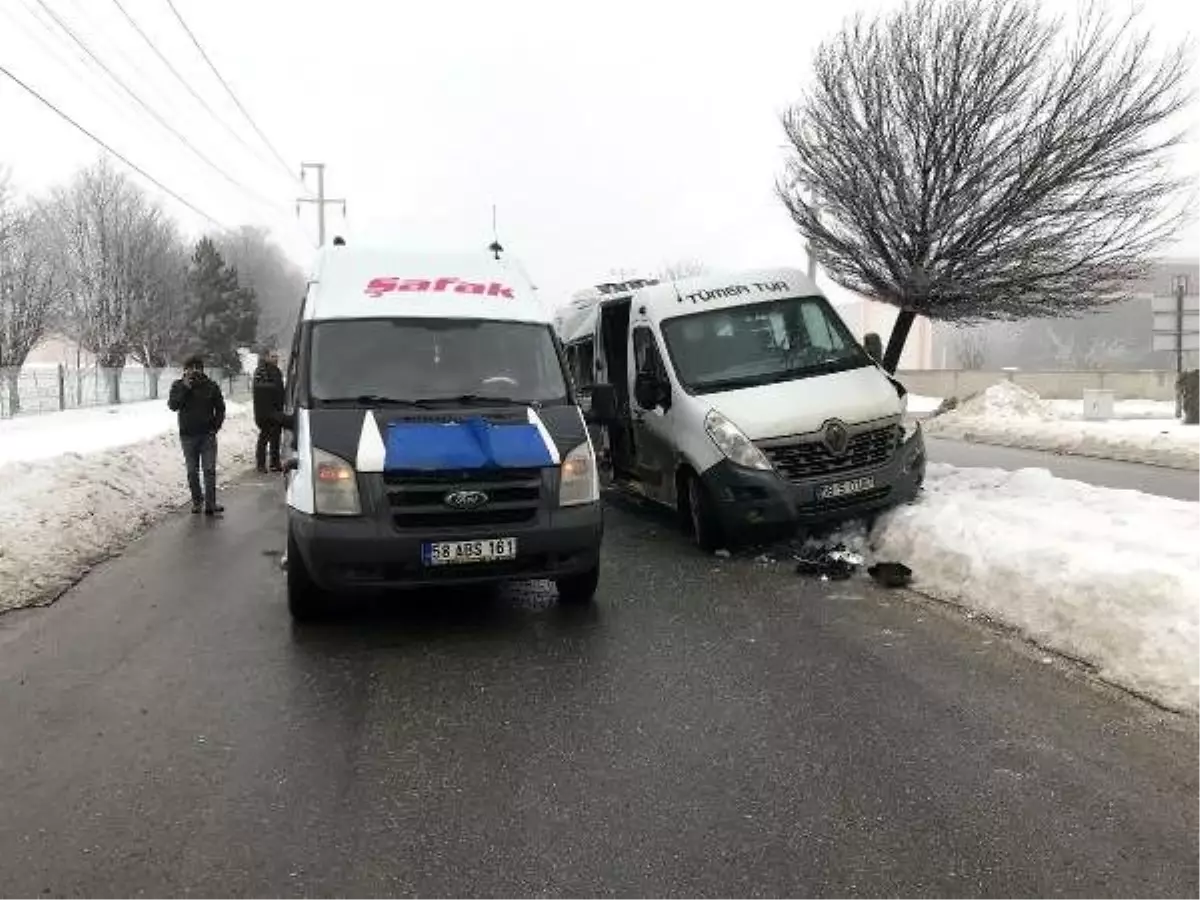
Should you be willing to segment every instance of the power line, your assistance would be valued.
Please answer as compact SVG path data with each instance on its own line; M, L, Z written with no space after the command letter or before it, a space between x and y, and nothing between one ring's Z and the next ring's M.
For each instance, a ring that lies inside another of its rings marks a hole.
M228 227L166 186L76 121L1 64L0 72L79 131L165 193L192 211L224 231L232 231Z
M273 207L274 203L241 183L227 173L193 145L185 136L164 119L100 59L91 49L43 0L36 1L58 25L86 54L97 65L131 98L162 127L170 133L194 154L199 159L233 186L258 202Z
M308 187L298 180L282 156L275 148L239 100L229 85L219 72L198 40L181 15L172 0L166 0L167 4L183 29L191 40L203 59L240 111L283 169L288 172L289 177L298 181L306 192Z
M229 135L235 139L249 152L258 158L260 151L254 149L233 127L228 124L192 86L140 26L119 0L111 0L129 24L176 79L188 92ZM292 178L290 169L287 174Z

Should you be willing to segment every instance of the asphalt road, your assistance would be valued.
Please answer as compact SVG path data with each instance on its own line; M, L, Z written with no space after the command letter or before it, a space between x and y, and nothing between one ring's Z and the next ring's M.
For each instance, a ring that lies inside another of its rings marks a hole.
M288 622L275 554L283 540L278 486L250 484L229 491L224 522L176 515L49 608L0 617L0 895L689 895L1197 896L1197 726L1132 700L955 613L860 581L830 584L804 580L785 565L699 557L660 518L620 506L610 512L601 596L590 612L559 609L549 587L470 595L423 595L364 605L336 623L295 631Z
M1031 467L1048 469L1055 476L1112 488L1135 490L1186 501L1200 501L1200 473L1149 465L1051 453L931 437L927 435L926 439L930 461L964 467L988 467L1009 470Z

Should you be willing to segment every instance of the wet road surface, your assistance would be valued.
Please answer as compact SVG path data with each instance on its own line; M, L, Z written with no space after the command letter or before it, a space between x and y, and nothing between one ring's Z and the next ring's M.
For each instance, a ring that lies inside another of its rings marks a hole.
M601 593L591 611L559 609L548 586L466 595L421 595L365 604L329 625L292 629L276 560L284 525L277 486L251 483L230 490L224 522L174 516L51 607L0 617L0 893L7 895L921 895L1197 896L1197 742L1195 722L1144 706L952 611L861 582L825 583L802 579L788 565L701 557L661 517L620 504L610 507Z

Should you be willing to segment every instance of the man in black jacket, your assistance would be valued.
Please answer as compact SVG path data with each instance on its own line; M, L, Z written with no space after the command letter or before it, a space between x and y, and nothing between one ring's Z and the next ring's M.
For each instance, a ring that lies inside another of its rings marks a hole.
M256 449L256 464L259 472L267 472L267 453L269 447L271 471L281 472L280 446L285 400L284 378L278 363L278 354L271 350L263 354L253 376L253 399L255 420L259 431Z
M185 360L183 376L171 385L168 407L178 413L178 427L186 466L188 483L192 499L192 512L216 516L225 510L216 503L216 482L217 434L223 425L226 413L225 403L219 385L205 375L202 357L194 356ZM201 469L204 481L202 494L200 476Z

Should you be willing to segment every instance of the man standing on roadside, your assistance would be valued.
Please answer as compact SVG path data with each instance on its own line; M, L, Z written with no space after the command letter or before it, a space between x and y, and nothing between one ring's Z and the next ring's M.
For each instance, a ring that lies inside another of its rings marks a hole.
M202 357L196 355L185 360L183 376L172 384L167 405L178 414L178 425L192 501L192 513L216 516L225 510L216 503L216 481L217 435L224 423L226 412L225 404L219 385L205 375ZM203 473L203 494L200 477L201 469Z
M269 448L270 471L282 472L280 449L285 399L284 378L278 363L278 354L273 350L268 350L262 356L253 376L253 400L255 420L259 431L256 448L256 466L260 473L266 473Z

